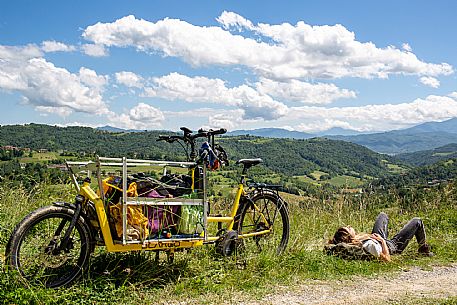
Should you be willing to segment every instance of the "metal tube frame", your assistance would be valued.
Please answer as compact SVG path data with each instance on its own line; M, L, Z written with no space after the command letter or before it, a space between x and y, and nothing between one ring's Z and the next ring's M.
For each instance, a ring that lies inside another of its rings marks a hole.
M132 200L132 197L128 197L127 191L129 186L127 184L128 168L134 166L154 166L190 168L198 166L195 162L184 162L164 161L129 159L125 157L121 158L116 158L98 157L99 164L98 173L99 184L101 185L101 175L99 174L102 166L122 166L122 216L123 232L122 245L147 243L152 242L179 241L199 241L207 239L207 213L208 209L207 196L207 184L206 169L204 166L203 175L203 199L164 198L157 199L138 197ZM203 237L174 238L166 239L162 238L152 239L138 240L131 241L127 240L127 206L138 206L140 205L159 206L194 205L203 206Z
M219 236L208 236L207 228L209 223L226 223L227 230L232 230L234 225L234 221L242 196L246 195L242 181L241 181L229 216L208 216L207 179L207 173L206 166L203 166L203 199L191 199L169 198L151 199L139 197L134 200L129 200L127 193L127 172L129 166L165 166L188 168L197 167L196 162L182 162L141 160L122 158L115 158L97 157L97 163L91 161L81 162L66 161L67 165L72 173L72 179L79 193L85 196L95 203L95 205L106 247L109 252L119 252L141 250L167 250L181 248L189 248L203 245L203 243L211 243L217 240ZM138 206L139 205L184 205L183 202L187 205L203 205L203 236L194 238L164 238L129 241L126 239L127 219L127 206L132 205ZM123 187L122 201L123 219L123 236L122 241L117 242L113 240L108 224L107 211L102 193L102 188L100 188L100 196L95 193L89 186L79 187L72 169L83 167L93 167L95 164L97 168L97 177L99 181L99 188L102 184L100 171L102 166L122 166ZM245 234L240 234L238 238L245 238L267 234L271 231L267 229L262 231Z

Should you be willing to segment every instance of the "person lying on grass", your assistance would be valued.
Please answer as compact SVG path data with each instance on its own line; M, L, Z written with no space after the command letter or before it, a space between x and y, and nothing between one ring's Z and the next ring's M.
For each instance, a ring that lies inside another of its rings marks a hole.
M340 227L335 233L333 239L329 240L329 244L336 245L340 243L344 243L358 246L363 248L364 252L382 260L387 262L391 260L390 256L393 254L401 254L408 244L411 239L415 236L419 246L418 252L423 255L428 256L433 256L434 254L430 251L430 247L426 242L425 228L421 219L416 217L410 220L392 239L388 239L388 224L389 218L385 213L381 212L377 217L371 234L361 233L363 234L357 234L351 226Z

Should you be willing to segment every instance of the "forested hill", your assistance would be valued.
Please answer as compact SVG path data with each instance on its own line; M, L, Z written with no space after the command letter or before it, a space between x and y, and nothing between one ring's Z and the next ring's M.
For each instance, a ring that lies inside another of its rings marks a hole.
M457 176L457 159L442 160L434 164L415 168L402 175L391 175L375 181L374 180L373 185L381 185L385 188L398 188L419 186L423 187L428 186L438 185L442 183L445 183L456 178Z
M411 165L418 166L430 165L439 161L446 160L454 158L457 158L457 143L452 143L447 145L431 150L420 151L412 153L399 154L395 156L398 159Z
M378 177L388 172L388 162L392 162L387 156L378 154L364 147L347 142L318 138L303 140L262 138L249 136L221 137L220 142L226 149L231 160L259 157L265 160L264 165L273 171L292 176L297 175L306 175L318 170L331 175L371 176ZM150 131L131 133L113 133L85 127L62 127L34 124L27 125L9 125L0 127L0 146L9 145L34 149L63 150L72 152L96 154L103 156L120 156L124 155L137 158L183 160L183 152L179 145L155 141L159 134L167 133L162 131Z
M220 143L227 148L230 154L234 159L250 157L259 157L263 159L267 167L275 171L290 175L302 175L311 173L317 170L334 175L348 174L354 176L361 176L365 175L377 177L386 173L387 169L386 160L387 156L376 153L362 146L348 142L325 139L326 138L315 138L304 140L282 139L262 138L249 136L221 138Z
M102 131L87 127L61 127L38 124L30 124L26 125L8 125L0 127L0 146L11 145L35 150L42 149L46 149L54 151L62 150L71 152L82 153L97 154L101 156L116 156L127 155L131 157L161 159L171 157L175 158L179 157L175 148L162 142L156 142L159 134L166 134L166 132L157 131L153 131L133 133L115 133L106 131Z

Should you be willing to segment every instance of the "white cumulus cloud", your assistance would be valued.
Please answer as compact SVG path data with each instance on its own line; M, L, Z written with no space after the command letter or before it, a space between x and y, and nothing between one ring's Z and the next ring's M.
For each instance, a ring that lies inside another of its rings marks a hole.
M85 54L89 56L96 57L103 57L108 55L108 51L106 49L103 45L95 44L84 44L83 46L82 44L82 49Z
M76 47L74 46L65 44L61 42L53 41L44 41L43 40L41 49L45 52L71 52L76 50Z
M41 51L37 46L33 45L29 45L22 47L18 47L4 46L0 45L0 88L7 90L22 90L27 88L27 83L25 79L21 76L21 70L28 61L34 58L39 58L43 55Z
M402 45L402 49L408 52L412 52L412 50L411 46L407 43L403 43Z
M209 127L214 128L225 128L228 130L233 130L239 128L239 127L244 121L242 118L242 111L238 110L233 110L235 111L223 111L215 114L209 117Z
M243 17L231 12L224 12L218 19L222 26L197 26L181 20L168 18L154 22L138 19L131 15L119 19L111 23L99 23L87 27L83 34L84 38L97 44L112 47L132 47L145 52L158 51L167 56L179 57L194 66L219 65L225 66L234 65L246 66L259 75L270 79L355 77L370 78L376 77L385 78L392 74L423 75L432 76L453 74L453 67L446 63L428 63L418 59L414 53L390 46L378 48L374 43L357 41L355 34L339 24L335 25L312 26L301 21L294 25L287 23L270 25L261 23L256 25ZM244 28L257 34L257 39L243 37L225 29L234 27L238 29Z
M330 108L305 106L301 107L292 107L288 116L283 119L288 122L299 122L297 129L305 131L319 131L324 129L320 127L323 121L326 128L339 127L363 131L379 131L397 129L403 128L430 121L442 121L453 117L457 117L457 99L450 96L438 96L432 95L422 99L417 99L408 103L376 105L370 105L355 107L332 107Z
M96 71L83 67L81 67L79 71L79 77L81 82L86 85L99 91L99 92L103 91L104 88L108 82L109 78L108 76L101 75L97 75Z
M224 11L216 20L222 25L224 29L229 29L234 28L240 31L243 29L249 29L251 30L256 29L255 28L252 22L241 16L233 12L230 12Z
M440 85L440 84L439 80L433 77L428 77L424 76L419 79L421 83L427 86L434 88L438 88Z
M16 91L22 95L24 103L32 105L39 111L43 111L47 113L56 113L62 115L67 115L73 112L83 112L99 114L105 114L109 113L107 106L103 100L101 92L106 81L105 76L99 76L93 71L82 67L79 74L70 73L67 69L57 67L43 58L39 48L35 46L15 47L0 46L0 89L11 91Z
M152 87L147 88L146 92L152 97L158 97L169 100L181 100L189 102L200 102L215 103L230 106L234 106L238 107L244 111L244 119L256 119L273 120L283 116L288 112L287 106L282 103L275 100L268 95L262 94L256 90L246 85L230 88L229 89L221 79L212 79L204 77L190 77L177 73L172 73L162 77L154 78Z
M143 103L139 103L134 107L127 112L119 115L113 115L109 117L111 124L117 127L131 129L151 129L155 128L160 127L165 118L161 110L150 105Z
M66 107L54 107L40 106L36 106L35 109L36 110L43 116L47 116L49 114L56 114L63 117L69 116L72 112L72 110Z
M333 102L338 99L345 98L356 98L356 92L346 89L342 89L333 84L319 83L314 84L297 80L292 80L281 82L263 78L261 78L256 84L256 88L260 93L267 94L277 99L288 101L297 101L306 104L328 104Z
M144 86L143 81L144 81L142 77L132 72L124 71L120 72L115 73L116 80L118 83L131 88L141 88Z
M351 130L355 130L356 128L349 123L350 122L345 121L330 119L326 118L318 122L314 121L315 122L303 123L299 124L295 129L299 131L310 133L315 132L325 131L330 129L333 128L341 128Z

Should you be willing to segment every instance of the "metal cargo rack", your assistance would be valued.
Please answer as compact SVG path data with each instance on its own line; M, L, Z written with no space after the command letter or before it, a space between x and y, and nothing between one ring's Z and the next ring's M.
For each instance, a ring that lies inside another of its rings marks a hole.
M115 243L130 244L142 244L167 241L187 241L200 240L207 241L207 218L208 210L206 169L203 165L203 189L199 190L199 198L183 198L179 197L165 198L129 197L127 193L128 189L127 181L129 170L136 167L148 167L153 168L162 167L166 173L167 167L197 169L197 163L193 162L183 162L165 161L149 160L129 159L125 157L119 158L97 157L96 161L79 162L67 161L66 163L74 169L85 170L90 177L92 171L96 171L100 196L104 203L107 204L103 189L102 167L120 167L122 175L122 196L120 202L122 209L122 224L123 232L121 241L115 241ZM128 206L154 207L187 206L200 206L203 210L203 214L202 233L197 236L187 237L182 237L184 234L168 237L160 237L159 235L154 238L148 237L144 239L132 240L128 240L127 235L127 226ZM76 182L75 176L71 178L79 190L79 186ZM107 207L105 212L109 213L109 208ZM194 176L191 183L195 184ZM192 192L195 192L193 185Z

